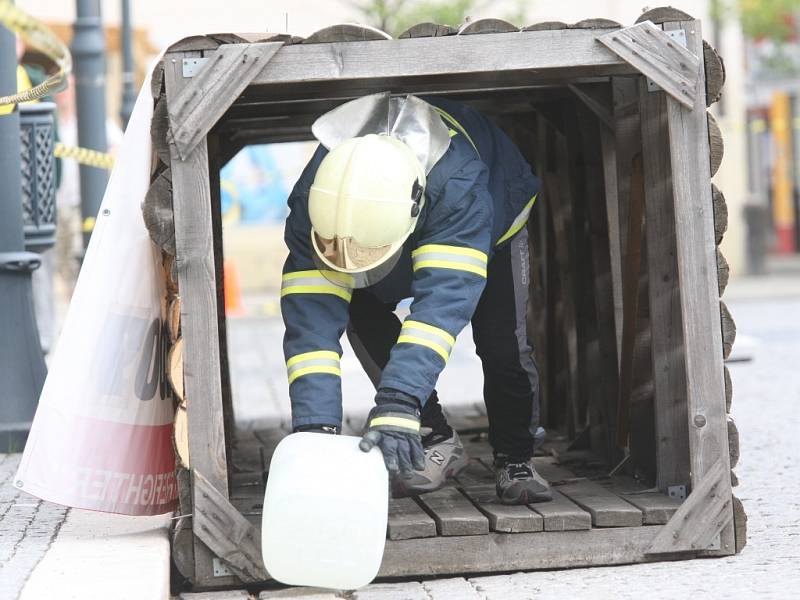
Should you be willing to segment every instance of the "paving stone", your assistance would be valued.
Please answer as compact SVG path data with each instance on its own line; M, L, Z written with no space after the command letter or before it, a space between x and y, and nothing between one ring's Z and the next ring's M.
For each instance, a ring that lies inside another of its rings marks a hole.
M478 592L468 581L463 578L453 578L449 579L440 579L425 581L421 583L431 600L482 600L482 596Z
M340 593L328 589L307 587L295 587L280 590L268 591L264 591L258 596L258 600L287 599L285 598L300 600L335 600L343 597Z
M379 584L373 584L352 593L352 600L431 600L422 584L417 582L405 582L403 583Z
M190 593L183 593L179 595L180 600L250 600L252 597L246 590L233 590L231 591L219 591Z

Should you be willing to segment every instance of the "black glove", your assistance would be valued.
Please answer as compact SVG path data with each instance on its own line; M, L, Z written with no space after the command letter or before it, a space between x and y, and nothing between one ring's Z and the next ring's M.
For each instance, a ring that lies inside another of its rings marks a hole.
M399 471L423 470L425 465L420 433L420 406L416 399L402 392L390 389L380 389L376 396L376 406L370 411L367 421L367 430L359 445L361 451L368 452L376 445L381 449L387 470L391 475Z

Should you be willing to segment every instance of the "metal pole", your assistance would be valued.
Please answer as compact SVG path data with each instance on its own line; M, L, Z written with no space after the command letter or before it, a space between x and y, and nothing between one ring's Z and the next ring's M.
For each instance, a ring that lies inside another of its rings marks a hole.
M31 273L40 263L39 255L24 251L21 180L20 129L19 111L15 108L10 114L0 115L0 181L4 182L0 190L0 333L0 448L0 452L21 451L28 433L46 375L46 369L34 315L31 281ZM16 48L15 35L0 26L0 95L16 93Z
M122 79L123 84L120 114L121 120L123 125L123 129L126 128L136 100L136 92L134 86L134 70L132 50L132 29L130 11L130 0L122 0L122 62L123 66Z
M77 13L71 50L74 62L74 76L75 80L78 128L78 142L80 146L103 152L107 151L105 85L105 43L101 19L100 0L77 0ZM94 224L108 180L108 173L103 169L81 165L80 170L80 183L84 249L88 244Z

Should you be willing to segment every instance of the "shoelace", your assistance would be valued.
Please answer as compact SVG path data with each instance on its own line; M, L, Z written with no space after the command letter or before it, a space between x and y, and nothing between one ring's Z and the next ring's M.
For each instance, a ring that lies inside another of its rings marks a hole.
M522 479L527 479L533 476L532 470L528 464L524 462L509 462L506 466L510 478L515 480Z

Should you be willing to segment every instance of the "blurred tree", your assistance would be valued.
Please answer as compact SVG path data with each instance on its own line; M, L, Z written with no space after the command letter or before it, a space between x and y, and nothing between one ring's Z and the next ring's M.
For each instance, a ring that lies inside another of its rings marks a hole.
M794 40L797 36L796 19L800 10L800 0L738 0L743 30L746 36L756 40L767 39L779 44Z
M716 20L721 20L727 17L735 17L738 13L744 34L749 38L758 41L766 40L778 44L796 40L797 34L797 21L800 16L800 0L712 0L712 17Z
M490 4L490 0L357 0L351 3L360 12L365 23L397 36L414 24L426 21L456 26L464 22L465 18L485 8ZM511 14L497 15L519 25L525 17L525 6L531 4L522 0L517 0L515 7Z

